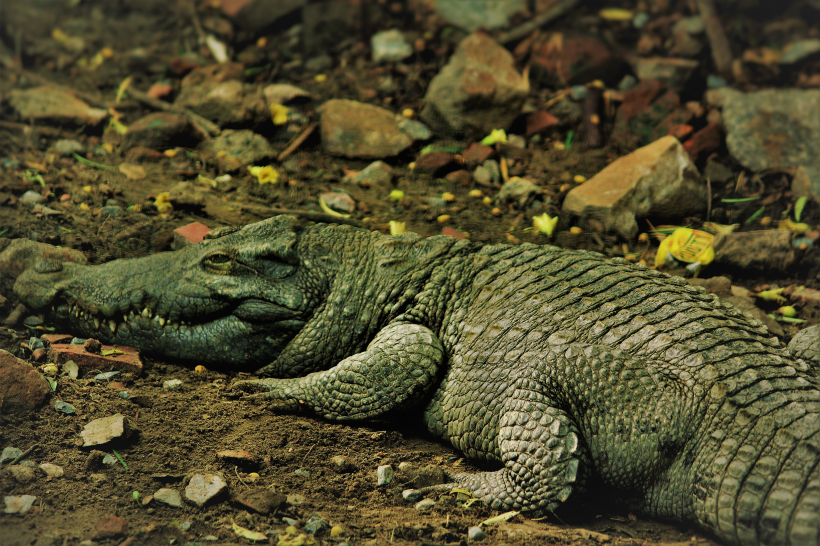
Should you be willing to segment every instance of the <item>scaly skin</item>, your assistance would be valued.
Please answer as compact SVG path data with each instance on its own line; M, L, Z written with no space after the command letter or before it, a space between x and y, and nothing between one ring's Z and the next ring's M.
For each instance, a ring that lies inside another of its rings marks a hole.
M479 247L449 238L388 237L343 226L318 225L299 233L289 219L275 218L176 253L95 267L44 265L19 277L15 291L32 308L56 307L56 319L66 315L59 301L75 298L83 308L106 314L105 302L138 299L156 312L198 324L202 334L172 341L152 320L136 318L117 328L115 337L88 328L88 320L69 322L83 334L135 345L168 356L236 362L240 357L211 356L218 346L243 347L253 363L264 356L271 360L259 373L280 378L236 382L238 389L263 391L261 397L305 405L331 420L363 419L423 402L428 429L472 457L501 462L501 471L452 475L452 482L432 489L466 488L498 510L518 509L535 515L550 512L600 486L614 491L628 506L648 514L695 524L730 544L820 545L820 403L817 328L797 338L790 353L758 323L683 281L641 267L593 254L532 245ZM255 309L265 312L264 320L252 318ZM158 269L141 274L147 264Z

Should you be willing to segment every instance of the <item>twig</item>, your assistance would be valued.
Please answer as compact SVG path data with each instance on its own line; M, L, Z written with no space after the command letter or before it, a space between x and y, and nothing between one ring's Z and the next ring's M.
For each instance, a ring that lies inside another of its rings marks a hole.
M17 130L24 134L31 132L36 132L44 135L65 138L77 138L75 134L45 126L30 125L21 123L0 120L0 127L2 127L13 130Z
M720 20L713 0L696 0L697 5L705 26L706 33L709 40L713 59L718 72L723 75L730 75L733 59L729 43Z
M235 474L238 480L247 488L249 487L247 483L242 479L238 473L238 466L235 466L234 468Z
M209 120L187 109L179 107L149 96L143 92L138 90L133 87L128 87L127 94L132 98L148 106L157 110L168 111L178 113L187 117L207 138L218 135L221 131L219 127Z
M316 129L317 125L316 123L311 123L302 130L298 135L293 138L284 151L279 154L276 160L280 163L295 151L308 137Z
M7 464L10 466L14 465L18 462L24 458L34 450L37 446L37 444L35 444L25 451L18 456L9 463Z
M507 32L497 36L497 41L505 45L523 38L532 32L563 16L577 5L580 0L560 0L558 4L552 8L534 17L530 20Z
M350 225L356 227L368 227L360 221L349 218L336 217L328 214L297 210L271 208L255 205L247 204L243 204L239 206L245 211L263 217L267 217L281 214L298 216L308 220L317 222L334 223Z

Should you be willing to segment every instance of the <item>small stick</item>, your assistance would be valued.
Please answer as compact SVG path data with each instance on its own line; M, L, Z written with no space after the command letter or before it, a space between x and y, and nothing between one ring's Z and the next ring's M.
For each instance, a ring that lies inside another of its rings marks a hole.
M368 227L357 220L349 218L338 217L327 214L308 211L272 208L246 204L240 205L243 210L264 217L281 214L298 216L312 221L330 223L336 223L350 225L357 227Z
M730 75L733 59L729 43L720 20L713 0L696 0L697 5L705 26L706 33L709 40L713 59L718 72L723 75Z
M285 159L295 151L308 137L316 129L317 125L316 123L311 123L302 130L298 135L294 137L283 152L277 157L277 161L281 163Z
M7 464L10 466L14 465L18 462L24 458L34 450L37 445L38 444L35 444L25 451L18 456L9 463Z
M530 20L507 32L501 34L496 37L497 41L505 45L523 38L532 32L540 28L561 17L576 6L580 0L560 0L558 4L550 9L534 17Z

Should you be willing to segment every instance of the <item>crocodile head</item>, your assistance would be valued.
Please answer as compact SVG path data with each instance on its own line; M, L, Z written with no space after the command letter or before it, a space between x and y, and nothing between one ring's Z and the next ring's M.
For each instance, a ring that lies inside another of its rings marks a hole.
M278 216L240 229L230 228L212 232L206 240L177 251L157 254L141 258L117 260L96 267L53 261L41 262L18 277L14 287L15 294L33 311L45 314L49 320L82 337L92 337L106 343L136 346L147 354L224 366L251 367L269 363L304 326L316 305L317 287L303 275L296 249L299 233L293 217Z

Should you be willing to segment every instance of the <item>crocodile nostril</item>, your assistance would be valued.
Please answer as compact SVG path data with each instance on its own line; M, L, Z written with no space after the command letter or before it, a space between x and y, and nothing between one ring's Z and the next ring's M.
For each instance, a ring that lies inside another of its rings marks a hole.
M34 268L33 268L36 273L40 273L44 274L49 273L54 273L62 271L63 265L61 261L55 260L43 260L35 264Z

